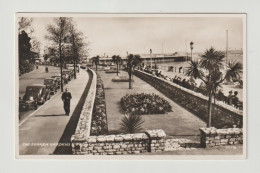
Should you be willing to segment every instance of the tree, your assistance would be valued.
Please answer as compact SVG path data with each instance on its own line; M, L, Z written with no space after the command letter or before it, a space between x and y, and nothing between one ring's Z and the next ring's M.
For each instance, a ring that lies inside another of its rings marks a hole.
M39 41L34 38L32 38L30 44L31 42L31 51L35 52L39 54L40 54L40 49L41 45Z
M129 77L129 89L132 89L132 75L133 71L138 64L141 63L142 59L141 59L140 55L136 55L130 54L127 56L127 69Z
M76 80L76 70L77 62L79 61L79 57L82 52L84 52L84 47L87 46L84 42L84 40L83 33L76 30L75 25L73 24L71 24L69 28L70 36L71 47L73 59L74 69L74 77Z
M96 72L97 70L97 66L99 63L100 57L98 56L94 56L96 57L92 57L92 63L93 61L96 66Z
M31 46L30 42L31 38L28 35L23 29L19 35L19 64L20 64L27 60L30 61L30 52Z
M47 26L48 35L45 36L45 38L53 42L55 46L56 49L58 49L58 55L60 63L60 67L61 83L61 90L63 93L63 70L62 72L63 65L64 49L66 44L66 40L68 36L69 27L71 23L71 18L61 17L54 19L55 25L51 24Z
M119 55L116 55L112 56L112 61L116 63L117 67L117 77L118 75L119 70L118 72L118 70L119 66L118 68L120 61L121 63L121 57Z
M190 63L187 71L187 75L190 76L194 77L196 79L198 78L202 80L205 84L207 90L207 94L209 98L208 101L208 118L207 127L211 127L212 111L212 98L216 93L217 88L221 86L219 85L225 81L223 80L229 80L233 77L234 77L241 72L242 66L242 64L229 64L229 68L226 70L226 74L225 75L223 74L224 64L224 59L225 55L224 53L220 51L216 51L215 49L211 47L210 49L206 50L202 56L200 61L190 61Z
M19 27L18 28L19 32L23 30L26 30L31 27L31 24L33 20L32 18L22 17L20 18L19 19L18 25ZM33 28L31 28L32 33L33 32Z

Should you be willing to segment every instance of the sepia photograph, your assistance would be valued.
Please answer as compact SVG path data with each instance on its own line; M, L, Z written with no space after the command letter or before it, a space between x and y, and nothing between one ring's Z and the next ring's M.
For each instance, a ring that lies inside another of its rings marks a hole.
M15 93L16 104L15 111L15 153L17 159L47 158L52 159L60 158L93 159L185 159L189 160L198 159L246 159L247 139L247 83L246 64L247 60L246 29L246 14L159 14L81 13L16 13L15 20Z

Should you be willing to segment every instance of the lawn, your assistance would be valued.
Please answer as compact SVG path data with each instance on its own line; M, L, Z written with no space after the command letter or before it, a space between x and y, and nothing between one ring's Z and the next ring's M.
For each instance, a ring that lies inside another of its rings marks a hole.
M145 121L143 125L143 131L147 130L158 129L163 129L167 135L199 135L199 127L205 127L206 123L201 120L193 114L183 108L168 98L153 87L148 84L142 80L134 76L133 89L128 89L129 85L128 82L112 82L112 78L114 78L117 74L110 74L103 71L98 71L103 81L105 90L106 104L108 125L108 129L110 134L120 133L119 129L120 129L121 118L123 117L124 113L120 105L120 99L128 93L154 93L167 100L168 100L172 107L173 112L165 114L141 115ZM127 72L121 71L119 75L127 76Z

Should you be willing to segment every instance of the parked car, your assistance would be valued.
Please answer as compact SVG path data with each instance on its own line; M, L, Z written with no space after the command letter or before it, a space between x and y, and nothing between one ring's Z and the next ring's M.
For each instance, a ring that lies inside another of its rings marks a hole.
M64 68L63 73L63 74L67 76L69 82L73 77L74 73L73 70L66 69L66 71Z
M46 85L46 88L49 89L49 90L51 94L55 94L56 93L58 88L58 84L56 80L53 78L45 78L44 81L44 85Z
M58 88L60 88L61 82L61 76L59 75L55 76L51 76L51 78L52 78L57 82Z
M87 64L81 64L80 67L82 69L86 69L87 68Z
M47 89L45 85L38 84L34 84L26 87L26 91L25 95L21 98L19 98L19 111L25 111L31 109L37 109L37 105L39 104L43 104L47 101L46 100L50 99L50 93L48 89Z

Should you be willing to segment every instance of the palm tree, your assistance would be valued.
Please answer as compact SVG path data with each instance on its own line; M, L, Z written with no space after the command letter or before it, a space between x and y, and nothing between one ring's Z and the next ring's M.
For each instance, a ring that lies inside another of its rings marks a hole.
M211 127L212 111L212 98L216 93L217 88L221 86L219 85L225 80L229 80L233 78L238 77L240 72L242 71L242 64L238 62L234 63L230 63L226 66L228 66L225 76L222 72L223 72L224 64L224 59L225 55L224 53L220 51L216 51L215 49L211 47L210 49L206 50L202 56L200 61L191 61L189 64L188 70L187 71L187 75L190 76L194 77L195 79L199 78L200 79L205 83L207 91L207 94L209 98L208 101L208 118L207 127Z
M92 57L92 62L94 62L96 66L96 72L97 70L97 66L99 62L100 57L98 56L94 57Z
M141 59L140 55L136 55L130 54L127 56L127 69L129 77L129 89L132 89L132 73L136 66L140 63L141 63L142 59Z
M227 67L228 71L227 72L228 74L226 79L228 80L226 81L230 81L234 79L239 79L240 77L241 72L242 74L243 67L241 63L234 60L235 61L229 61L228 65L227 63Z
M144 122L144 121L140 115L127 114L127 112L121 120L122 121L120 125L121 126L121 130L126 133L135 133L140 131L141 129L142 131L142 125Z
M115 62L117 66L117 77L118 75L118 68L119 64L121 61L121 57L119 55L116 55L112 56L113 63L114 62Z

